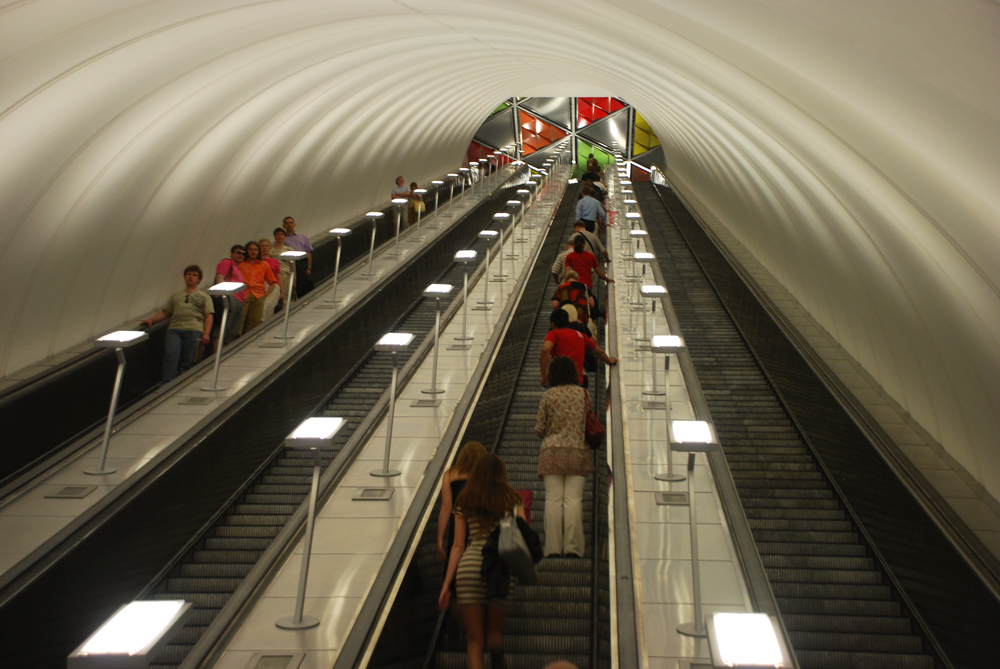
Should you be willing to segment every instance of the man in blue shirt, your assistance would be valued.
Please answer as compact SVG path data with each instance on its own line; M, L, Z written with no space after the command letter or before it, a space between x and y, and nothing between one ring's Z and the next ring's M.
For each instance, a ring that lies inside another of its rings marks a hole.
M592 196L594 192L592 187L588 185L582 189L581 197L576 208L576 218L584 222L587 231L593 233L599 229L603 232L606 221L606 215L605 211L598 200ZM600 221L600 227L596 226L598 221Z

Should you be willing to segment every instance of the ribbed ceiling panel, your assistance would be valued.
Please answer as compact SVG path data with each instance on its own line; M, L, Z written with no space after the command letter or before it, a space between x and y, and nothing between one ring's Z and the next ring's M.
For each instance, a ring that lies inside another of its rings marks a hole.
M614 96L635 106L655 132L671 170L932 435L996 496L1000 496L1000 345L1000 7L970 0L888 0L876 3L686 0L590 3L584 12L559 3L347 0L200 0L118 1L39 0L6 4L0 11L0 183L4 319L0 319L0 371L6 375L154 309L180 284L180 270L193 261L209 269L233 243L266 234L286 215L294 215L305 233L316 234L383 201L397 174L422 183L458 165L477 127L508 96Z

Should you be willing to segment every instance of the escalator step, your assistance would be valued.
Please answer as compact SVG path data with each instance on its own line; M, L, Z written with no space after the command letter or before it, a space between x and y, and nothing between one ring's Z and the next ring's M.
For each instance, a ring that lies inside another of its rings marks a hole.
M883 633L887 634L908 635L912 632L912 624L908 619L899 617L865 616L834 616L789 614L783 616L783 620L788 630L796 632L841 632L863 634Z
M892 591L888 586L880 585L821 584L776 582L772 584L775 596L782 599L790 599L794 598L857 601L886 601L891 599Z
M768 569L768 576L772 583L795 583L869 585L880 585L884 583L884 579L881 573L876 571L826 569Z
M933 669L935 665L934 661L929 655L904 655L869 653L834 652L807 650L797 651L796 655L802 669Z

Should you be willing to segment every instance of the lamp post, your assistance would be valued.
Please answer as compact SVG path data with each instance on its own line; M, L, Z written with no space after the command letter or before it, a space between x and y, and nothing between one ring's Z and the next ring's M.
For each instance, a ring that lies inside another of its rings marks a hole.
M493 218L499 228L500 242L500 247L498 255L500 261L499 266L499 271L492 280L499 283L505 282L508 275L504 273L503 265L504 235L504 224L506 220L510 218L510 214L505 212L494 213Z
M642 265L642 273L637 272L632 282L640 289L635 292L640 293L632 303L632 310L641 310L645 313L645 309L641 294L641 288L645 273L645 265L654 262L655 258L653 254L649 252L637 252L633 254L633 261L638 265ZM642 341L648 342L648 337L645 331L645 316L644 319L644 329Z
M486 179L489 175L489 171L488 160L485 158L480 158L478 162L480 169L482 186L481 187L481 191L486 189Z
M291 450L312 452L313 470L308 509L306 533L294 614L280 619L275 623L278 628L292 630L308 629L319 625L320 621L317 617L303 615L304 603L314 531L315 514L321 467L321 448L328 448L336 435L346 422L341 417L309 417L285 439L285 447Z
M494 230L487 229L481 231L478 236L486 241L487 245L485 264L485 270L483 276L484 294L483 299L474 310L488 311L492 309L493 302L489 297L488 287L490 282L489 278L490 262L490 246L499 233Z
M519 189L515 192L517 197L521 202L521 210L522 226L526 229L535 229L538 227L531 221L530 217L526 217L528 204L531 199L531 191L528 189Z
M388 478L400 475L401 471L389 469L395 403L398 373L397 352L408 347L414 337L411 333L388 333L381 338L374 347L374 351L390 351L392 355L393 366L390 390L390 402L388 412L388 417L383 469L371 471L372 476Z
M641 287L641 292L644 297L649 298L652 304L653 322L652 332L645 345L637 346L637 350L652 351L652 342L657 339L655 332L655 307L657 298L661 298L667 294L667 288L657 285L645 285ZM656 380L655 363L654 361L652 379L652 386L651 390L643 389L642 394L655 397L663 394L658 390ZM654 409L663 408L663 405L656 400L643 401L643 407L649 409ZM644 319L644 338L646 334L646 313L643 309ZM651 356L655 361L655 355ZM643 363L643 370L645 367L645 363Z
M417 213L416 232L411 241L416 242L420 242L424 240L424 238L419 236L420 232L420 225L424 204L423 197L427 190L428 189L419 188L414 190L413 193L417 195L419 199L419 204L417 208Z
M464 195L466 178L470 173L470 169L467 167L458 168L461 175L461 188L460 197L463 201L462 203L462 207L465 208Z
M118 469L111 467L107 467L106 462L109 443L126 364L124 349L149 339L148 333L144 331L123 330L110 333L97 339L94 343L100 348L114 348L118 362L107 421L105 427L103 438L100 458L98 466L85 469L84 473L91 475L103 475L115 473ZM222 347L220 334L220 351Z
M664 353L666 357L665 367L666 371L665 390L666 396L662 407L665 411L665 425L669 435L671 420L669 389L669 361L671 353L678 353L684 350L685 345L680 337L673 335L662 335L653 338L650 349L655 352ZM667 468L666 473L653 475L655 480L670 482L677 482L685 479L684 475L673 473L672 450L668 439ZM655 379L655 364L653 372Z
M404 198L395 198L390 201L394 207L395 217L395 237L393 257L398 259L399 255L399 247L398 249L401 220L401 214L408 202L408 199Z
M375 276L372 265L377 231L378 221L384 217L384 213L380 211L371 211L366 213L366 217L372 222L369 254L366 273L365 271L361 276L370 278Z
M339 276L339 267L341 258L342 244L343 238L351 234L352 230L348 228L338 228L330 229L329 233L333 236L337 238L337 249L335 259L335 269L332 293L332 297L325 301L332 305L338 302L337 296Z
M702 611L696 509L696 494L694 484L694 474L695 454L709 452L718 444L713 427L705 421L671 421L669 425L669 444L668 459L673 451L689 453L688 464L688 499L690 522L690 537L691 541L694 612L695 621L678 625L677 631L687 636L707 637Z
M441 297L451 293L453 286L449 284L431 284L424 290L424 296L435 299L436 304L434 338L434 347L431 385L429 389L423 389L421 393L433 395L444 393L444 390L437 387L437 379L441 310ZM438 407L442 402L437 398L423 399L414 401L410 406L417 407Z
M218 386L218 380L226 323L228 319L229 303L228 297L236 294L246 289L246 284L239 282L223 282L212 286L205 292L211 296L218 296L228 298L223 300L223 312L222 319L220 323L220 334L218 346L216 350L214 366L213 382L211 386L202 388L206 391L221 391L226 389Z
M454 187L456 179L460 178L460 175L455 173L450 173L447 175L449 178L449 184L450 192L448 204L449 213L449 217L453 216L451 210L454 204Z
M463 293L463 304L462 335L454 338L458 343L451 346L448 350L467 350L471 349L470 341L475 339L468 335L467 329L468 311L468 284L469 264L475 261L478 253L474 250L462 250L455 253L454 260L464 265Z
M434 187L434 209L435 217L434 222L428 225L427 227L435 229L441 226L439 225L437 215L439 211L438 207L440 190L444 183L442 180L434 180L431 182Z
M293 270L289 277L288 285L286 293L283 332L280 336L276 335L277 339L287 340L293 338L288 335L288 328L292 290L296 274ZM280 259L291 262L294 269L295 262L307 256L307 253L303 251L285 251L279 255Z

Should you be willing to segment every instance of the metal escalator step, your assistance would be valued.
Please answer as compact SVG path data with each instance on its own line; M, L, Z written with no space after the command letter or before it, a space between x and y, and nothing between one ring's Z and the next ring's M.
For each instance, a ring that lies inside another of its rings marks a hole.
M735 468L731 470L733 478L737 485L750 485L755 488L757 483L763 485L769 484L782 485L807 484L811 486L818 482L825 484L822 473L811 468L801 470L784 468L776 466L763 469L757 464L748 470L743 468Z
M172 667L180 664L191 650L194 644L185 644L169 643L160 650L156 657L157 664L150 665L153 667L160 665L167 667Z
M271 543L273 538L233 537L220 537L206 537L205 542L205 550L233 551L265 551Z
M590 654L576 655L542 654L530 654L506 652L505 657L506 669L538 669L558 660L568 661L582 669L590 669ZM464 651L443 651L435 655L435 669L466 669L466 655ZM486 665L487 669L493 669L487 656Z
M767 530L756 530L753 535L757 540L763 542L778 542L790 544L821 544L825 543L840 544L855 544L859 543L859 536L852 532L825 531L803 531Z
M829 488L793 489L782 489L765 486L752 488L746 487L740 491L745 505L751 505L755 503L768 504L773 500L788 500L793 502L799 500L829 500L835 503L833 493Z
M251 526L264 527L283 526L288 520L290 514L274 515L258 515L242 514L237 512L226 516L225 523L229 526Z
M934 669L935 665L933 658L926 655L909 655L818 651L804 649L795 653L802 669Z
M511 618L505 626L504 634L522 634L551 635L561 634L577 636L590 634L591 620L583 618Z
M852 557L867 557L867 552L864 545L857 543L816 543L812 544L800 543L788 543L776 541L766 541L755 537L758 549L762 556L771 555L818 556L837 557L841 556Z
M253 563L241 563L193 562L180 565L180 577L203 578L233 578L242 579L249 573L253 566Z
M773 531L814 532L853 533L853 524L847 520L796 519L765 519L755 518L748 521L752 530Z
M786 583L778 582L772 584L774 595L780 599L793 598L843 600L852 601L879 601L891 600L892 592L888 586L882 585L819 584L815 583Z
M821 570L836 569L867 570L875 568L875 561L868 557L851 557L841 556L837 557L790 555L765 555L761 558L766 569L817 569Z
M807 520L811 519L835 521L844 519L846 515L843 510L836 508L829 509L819 508L770 508L753 507L744 509L748 519L763 520L782 520Z
M900 617L868 616L852 616L789 614L782 617L787 629L797 632L813 631L818 632L839 632L865 634L883 633L888 634L909 635L912 631L912 624L909 619Z
M258 494L280 494L297 495L303 497L309 493L310 483L292 485L282 484L255 483L251 488L252 492Z
M265 527L253 526L233 526L224 525L213 528L216 536L222 538L265 538L272 539L277 535L281 528L280 526L269 526Z
M240 578L192 578L176 577L167 579L167 591L180 593L185 592L192 592L204 594L213 593L232 593L244 579Z
M772 583L784 582L791 583L874 585L880 585L885 582L881 572L866 570L830 569L768 569L768 576Z
M213 609L217 611L223 607L230 597L229 593L212 593L190 592L186 593L172 592L156 592L152 598L156 600L167 600L183 598L185 600L192 603L194 607L204 609Z
M260 557L263 551L251 550L215 550L199 549L194 551L193 555L193 559L196 563L205 564L213 563L224 564L255 564Z

